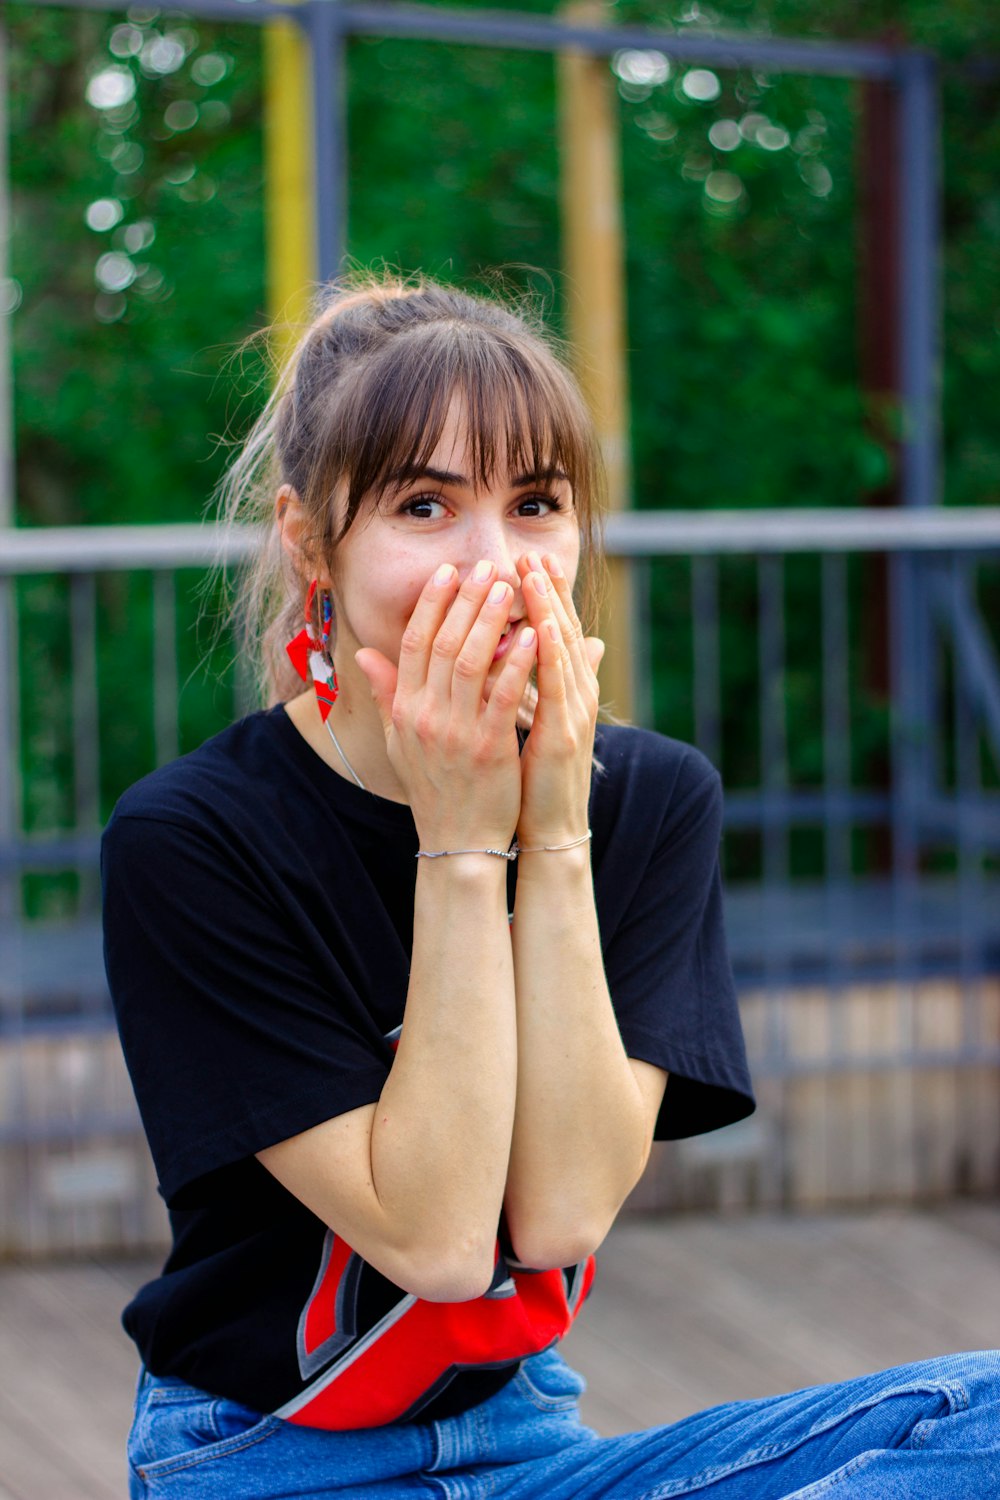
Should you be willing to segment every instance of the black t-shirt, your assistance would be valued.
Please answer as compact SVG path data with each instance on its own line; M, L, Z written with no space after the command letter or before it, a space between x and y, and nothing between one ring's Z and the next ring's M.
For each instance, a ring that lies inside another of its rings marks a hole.
M172 1226L175 1244L160 1277L144 1287L123 1314L149 1369L307 1425L347 1427L450 1414L477 1404L512 1376L521 1357L558 1339L588 1292L593 1266L529 1275L513 1261L500 1225L496 1279L487 1296L469 1304L428 1304L407 1296L368 1266L256 1161L255 1152L379 1097L393 1060L407 990L418 845L410 808L366 793L322 763L280 707L246 717L196 751L140 781L121 798L102 841L106 965L123 1045ZM656 1135L674 1139L717 1128L750 1114L753 1101L724 937L718 859L722 796L718 775L698 750L647 730L599 726L590 813L594 883L607 981L626 1052L670 1073ZM517 866L509 866L511 907Z

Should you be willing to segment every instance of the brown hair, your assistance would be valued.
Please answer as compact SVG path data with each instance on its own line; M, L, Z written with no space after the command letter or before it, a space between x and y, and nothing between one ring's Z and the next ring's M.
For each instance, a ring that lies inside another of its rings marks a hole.
M225 522L253 522L262 528L264 544L242 592L244 636L258 663L265 695L270 703L290 698L300 687L282 648L302 624L305 584L285 565L274 516L275 495L283 483L295 488L309 521L305 545L328 559L367 501L377 503L392 473L425 467L440 437L452 399L459 394L466 404L471 456L477 485L489 482L499 465L535 473L562 469L572 485L582 544L577 594L584 629L593 630L601 570L600 531L602 471L592 424L578 387L541 323L526 311L427 281L366 277L328 289L318 313L279 374L272 397L219 488L220 508ZM347 511L339 524L335 498L347 482Z

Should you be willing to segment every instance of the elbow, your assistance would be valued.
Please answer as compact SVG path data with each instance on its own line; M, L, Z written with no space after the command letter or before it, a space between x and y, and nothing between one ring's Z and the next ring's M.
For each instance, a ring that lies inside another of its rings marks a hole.
M540 1223L515 1229L511 1225L511 1237L516 1263L528 1269L541 1271L572 1266L584 1261L600 1247L611 1225L598 1226L591 1224L572 1226L556 1226Z
M457 1303L475 1300L487 1292L494 1278L495 1264L495 1239L489 1246L451 1247L433 1246L423 1251L412 1251L390 1276L403 1290L423 1301L438 1303Z

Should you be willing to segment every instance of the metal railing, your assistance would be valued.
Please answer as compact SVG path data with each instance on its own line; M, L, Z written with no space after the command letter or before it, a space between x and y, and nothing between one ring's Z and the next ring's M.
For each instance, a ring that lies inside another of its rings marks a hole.
M1000 763L1000 679L994 638L979 598L1000 559L1000 509L899 511L639 512L609 519L608 551L631 560L639 620L636 697L642 720L698 744L722 770L727 787L725 853L733 961L741 987L1000 971L1000 936L996 922L1000 795L988 782ZM178 571L238 564L256 545L253 535L184 525L6 531L0 534L0 608L16 619L15 594L31 577L62 580L69 626L55 638L71 662L51 661L50 675L59 697L49 712L72 720L72 817L26 834L18 813L21 756L17 706L38 684L19 684L12 652L0 739L0 800L8 807L7 829L0 829L0 881L7 893L0 925L0 1026L106 1024L107 1007L97 934L99 829L108 809L107 725L113 718L116 686L99 667L102 589L114 574L149 574L148 670L151 765L179 752ZM865 558L882 559L889 674L887 716L870 707L882 780L865 781L851 737L859 718L867 653L858 638ZM76 871L75 910L59 924L31 922L23 914L24 876ZM252 706L236 682L232 713ZM867 869L851 849L868 839ZM803 863L795 848L805 840L813 852ZM803 771L802 736L812 745Z
M857 512L632 513L609 521L608 551L629 561L638 618L637 700L656 727L698 744L724 770L727 926L761 1109L755 1119L674 1153L652 1203L811 1203L994 1190L996 1173L991 1131L1000 1054L1000 678L990 600L1000 599L1000 510ZM117 790L121 675L106 659L124 584L143 590L145 620L130 593L123 613L135 634L130 662L146 694L147 740L149 769L181 749L192 592L220 560L237 567L256 545L254 536L192 526L0 531L0 608L22 639L7 658L0 727L0 791L9 812L0 832L0 1073L0 1165L0 1244L23 1251L157 1243L164 1230L137 1115L112 1029L101 955L97 858L100 822ZM25 751L37 749L63 760L49 771L72 786L62 820L24 831L19 778ZM32 920L26 908L26 882L53 880L69 869L76 884L60 921ZM864 677L881 651L888 650L887 712L872 706ZM252 706L232 673L217 708L219 722ZM51 720L69 719L72 753L37 729L40 702ZM873 599L886 636L868 640ZM875 728L865 759L854 741ZM796 848L811 840L810 864Z

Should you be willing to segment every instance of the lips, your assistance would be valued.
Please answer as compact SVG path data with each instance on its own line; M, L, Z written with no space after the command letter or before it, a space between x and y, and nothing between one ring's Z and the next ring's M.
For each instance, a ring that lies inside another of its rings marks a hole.
M505 655L521 621L520 617L519 619L508 620L501 635L493 656L493 661L497 661Z

